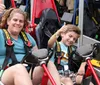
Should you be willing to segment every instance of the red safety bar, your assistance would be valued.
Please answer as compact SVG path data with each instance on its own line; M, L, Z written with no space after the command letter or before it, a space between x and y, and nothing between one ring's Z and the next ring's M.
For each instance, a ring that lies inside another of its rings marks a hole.
M90 61L90 58L87 58L86 61L90 69L88 73L92 73L92 74L94 77L97 83L97 85L100 85L100 81L92 65Z
M54 80L47 68L45 64L43 64L41 65L45 72L43 77L42 80L41 85L47 85L48 80L49 78L52 84L53 85L57 85Z

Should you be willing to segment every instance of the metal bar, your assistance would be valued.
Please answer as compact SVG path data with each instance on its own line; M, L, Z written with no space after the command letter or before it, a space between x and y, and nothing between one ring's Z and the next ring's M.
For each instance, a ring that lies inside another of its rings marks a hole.
M79 27L81 31L81 35L78 41L78 47L82 46L83 44L83 20L84 8L84 0L79 0L79 22L78 27Z

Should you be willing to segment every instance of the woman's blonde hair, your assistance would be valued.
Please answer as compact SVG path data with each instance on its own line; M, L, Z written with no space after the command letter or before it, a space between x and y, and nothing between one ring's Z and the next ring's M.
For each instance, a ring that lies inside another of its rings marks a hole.
M25 12L18 8L11 8L7 10L6 10L1 19L0 26L1 29L7 29L7 20L9 19L10 20L13 16L15 13L19 13L23 15L24 17L24 25L23 29L26 29L24 28L28 25L28 21L27 14Z

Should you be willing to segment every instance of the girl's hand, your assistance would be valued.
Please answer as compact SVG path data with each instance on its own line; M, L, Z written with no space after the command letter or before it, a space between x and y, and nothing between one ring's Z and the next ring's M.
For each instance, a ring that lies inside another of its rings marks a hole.
M58 34L56 35L60 35L62 33L66 32L67 28L67 25L64 24L56 33Z

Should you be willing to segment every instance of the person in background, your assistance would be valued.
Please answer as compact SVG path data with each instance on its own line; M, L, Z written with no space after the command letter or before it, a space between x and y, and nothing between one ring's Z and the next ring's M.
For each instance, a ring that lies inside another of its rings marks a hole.
M64 13L65 12L73 13L74 7L74 0L56 0L59 4L59 6L64 7L65 7ZM60 9L59 11L61 11Z
M25 32L25 28L28 24L26 13L21 10L22 9L16 8L11 8L7 10L6 10L2 16L0 24L0 29L1 27L0 32L0 65L2 68L2 65L6 56L6 52L5 39L4 33L2 29L6 29L10 35L11 39L14 43L13 49L15 56L19 63L20 62L22 60L26 53L24 46L24 43L20 35L20 32L23 31L24 31L28 38L31 43L32 47L31 49L32 51L37 50L38 50L36 43L32 36L28 33ZM38 66L34 69L32 81L27 70L23 64L20 63L13 65L4 70L2 77L1 78L1 83L2 81L4 85L38 85L41 81L44 71L42 67L40 66ZM59 81L60 79L57 71L54 65L51 64L51 62L48 62L48 67L51 74L51 75L56 75L57 77L56 79L55 76L53 76L54 79L57 84L58 85L60 85L60 81ZM9 64L11 64L12 63L10 59L8 63ZM51 85L50 81L48 84L49 85ZM50 71L51 70L55 71L54 72Z
M78 76L77 79L76 79L76 73L74 73L71 69L70 71L68 63L70 61L68 60L72 51L75 50L73 46L77 41L80 36L81 32L79 28L77 26L70 24L68 24L63 26L53 35L52 35L48 42L48 47L51 48L55 48L56 44L57 46L57 41L59 44L61 49L61 54L60 65L60 69L57 68L59 73L61 77L61 82L65 85L73 85L75 83L79 83L77 84L81 83L83 81L81 80L81 82L79 81L80 79L78 79L79 78L81 78L82 80L83 76L85 72L85 69L82 67L85 65L84 62L82 63L80 69L77 74L78 74L77 77ZM50 60L55 63L56 58L54 57L57 55L53 55ZM59 42L57 40L59 36L61 37L61 41ZM68 72L69 76L66 76L65 73L66 72ZM70 76L71 74L72 76L71 78Z
M0 20L5 10L5 5L1 3L3 2L1 0L0 3Z

